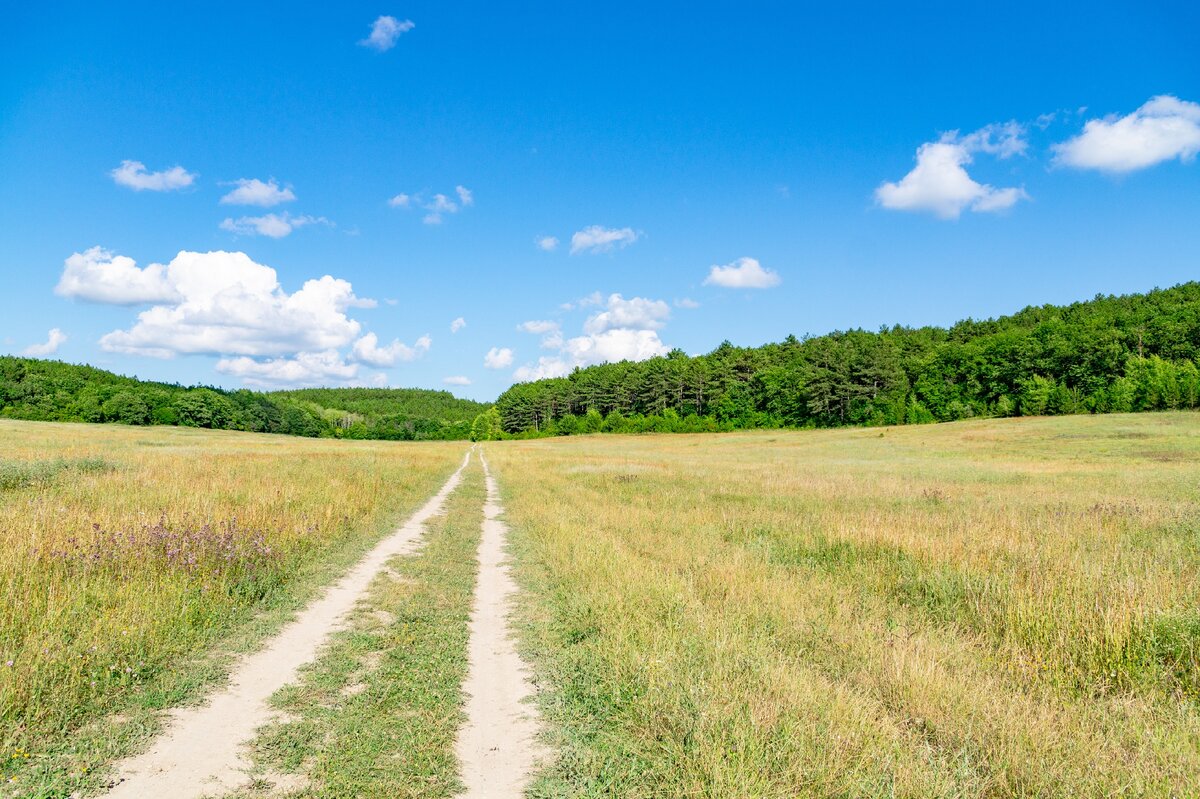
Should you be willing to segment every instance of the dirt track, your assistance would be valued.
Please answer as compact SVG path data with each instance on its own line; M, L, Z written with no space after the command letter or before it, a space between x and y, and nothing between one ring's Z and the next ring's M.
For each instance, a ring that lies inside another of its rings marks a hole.
M435 495L394 533L383 540L344 576L259 650L235 667L228 685L203 705L175 710L166 731L146 752L116 764L119 783L106 795L115 799L145 799L149 797L191 799L231 792L249 782L244 748L257 729L273 717L267 702L272 694L295 679L299 668L315 658L319 649L340 626L345 615L364 594L370 582L391 557L410 551L422 535L424 522L440 511L446 498L457 485L471 453Z
M515 647L508 619L512 601L517 589L510 575L504 551L507 527L498 517L502 512L497 485L481 455L487 486L487 498L478 557L479 573L470 625L469 670L465 685L467 722L460 731L456 749L466 790L460 795L472 799L490 799L521 796L539 756L537 718L530 700L533 691L526 674L527 670Z

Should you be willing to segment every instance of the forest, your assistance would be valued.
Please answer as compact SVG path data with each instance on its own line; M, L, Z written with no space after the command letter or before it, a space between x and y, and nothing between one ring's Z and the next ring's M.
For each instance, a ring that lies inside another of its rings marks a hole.
M48 421L103 422L137 425L174 425L322 437L398 440L468 439L472 423L488 406L441 391L418 389L349 388L262 392L199 386L191 387L139 380L87 366L26 358L0 356L0 418Z
M708 354L691 357L679 350L646 361L609 363L577 369L568 376L517 384L503 392L493 406L426 389L326 388L265 392L147 382L87 366L8 356L0 357L0 417L15 419L171 425L357 439L416 440L552 436L600 432L706 432L758 428L896 425L990 417L1200 408L1200 281L1171 288L1122 296L1103 296L1069 305L1029 307L1013 315L982 321L967 319L948 328L895 326L874 332L856 329L745 348L725 342Z
M691 357L679 350L646 361L613 363L577 369L568 376L513 385L494 404L505 435L534 436L598 432L693 432L756 428L910 424L980 417L1118 412L1196 408L1200 403L1200 283L1190 282L1172 288L1122 296L1102 296L1069 305L1029 307L1013 315L982 321L967 319L949 327L886 327L874 332L859 329L795 338L750 349L724 342L709 354Z

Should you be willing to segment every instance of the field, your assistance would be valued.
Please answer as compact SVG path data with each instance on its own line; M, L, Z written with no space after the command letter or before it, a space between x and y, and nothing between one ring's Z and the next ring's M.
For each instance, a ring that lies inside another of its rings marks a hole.
M357 557L399 519L431 495L462 458L463 444L348 442L198 430L1 421L0 438L0 743L8 754L2 778L20 773L21 784L69 787L155 731L154 709L193 699L224 673L224 663L205 654L249 648ZM87 723L115 715L120 722L92 730Z
M1200 418L1191 412L994 420L893 428L634 436L604 435L485 443L481 447L499 484L517 583L517 640L536 683L546 756L526 794L535 797L823 797L1192 796L1200 789ZM0 736L15 797L102 793L112 762L147 746L161 726L161 708L196 702L220 685L236 652L253 650L430 496L462 461L467 443L351 442L179 429L4 422L0 424ZM271 700L285 715L247 742L256 775L242 796L454 796L460 782L452 741L464 718L463 692L483 488L479 460L472 456L446 506L425 527L423 549L389 560L343 628L297 681Z
M598 437L504 444L490 449L515 533L525 586L524 628L560 756L535 787L536 796L1188 796L1200 791L1200 419L1190 414L1004 420L902 428L706 436Z

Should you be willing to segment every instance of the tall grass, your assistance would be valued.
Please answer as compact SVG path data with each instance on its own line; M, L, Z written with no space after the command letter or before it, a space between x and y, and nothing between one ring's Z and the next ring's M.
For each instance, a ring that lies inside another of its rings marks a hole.
M1 476L5 489L0 495L0 746L36 756L5 760L0 777L31 781L29 773L88 722L135 704L162 706L177 701L198 656L255 618L265 608L287 604L300 592L313 590L313 575L336 557L345 560L366 549L399 518L433 493L462 456L461 443L340 442L181 429L145 429L0 421Z
M529 590L524 627L561 755L535 786L536 796L1187 796L1200 794L1200 422L1194 413L989 421L914 428L686 437L588 438L488 444L514 528L522 581Z

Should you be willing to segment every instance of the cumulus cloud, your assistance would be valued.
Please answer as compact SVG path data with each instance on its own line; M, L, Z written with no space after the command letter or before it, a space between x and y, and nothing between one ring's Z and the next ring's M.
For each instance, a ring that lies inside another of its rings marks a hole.
M237 219L227 218L220 223L220 228L238 235L261 235L273 238L283 238L298 228L314 224L333 225L326 217L315 217L307 215L294 216L286 212L281 214L270 213L258 217L244 216Z
M587 318L583 326L584 335L564 339L556 323L552 330L542 328L546 323L535 322L536 329L528 332L549 332L542 345L557 350L557 354L540 357L536 363L523 365L514 372L514 379L524 381L563 376L578 367L627 360L638 361L666 354L669 350L659 338L658 330L664 326L670 314L670 307L663 301L637 297L626 300L618 292L603 300L603 308Z
M572 369L571 365L563 358L559 357L541 356L536 363L523 365L514 371L513 379L519 382L524 382L550 378L565 377Z
M625 360L640 361L656 356L667 354L668 349L660 340L656 330L636 330L619 328L606 330L601 333L571 338L565 342L564 350L581 366L607 362L616 362Z
M30 357L45 357L56 353L60 346L67 341L68 337L58 328L53 328L48 331L48 338L46 342L33 344L22 350L21 354Z
M1087 121L1081 134L1054 146L1055 164L1082 169L1093 169L1118 174L1126 173L1149 167L1168 160L1192 161L1200 150L1200 104L1181 100L1168 94L1153 98L1131 113L1122 117L1111 116Z
M399 193L388 200L388 206L407 210L417 208L426 211L421 221L431 225L440 224L446 216L458 213L463 209L474 205L473 191L459 184L455 189L455 198L443 193L437 193L429 197L419 193L415 194Z
M370 307L374 302L356 297L349 282L327 275L304 283L301 289L291 294L283 292L273 268L253 262L244 252L180 252L166 267L158 266L165 289L154 306L138 314L136 323L126 330L111 331L99 340L104 350L157 357L171 357L177 354L243 355L252 357L279 356L336 349L347 344L360 333L360 324L345 314L350 307ZM127 304L134 292L109 291L113 304ZM137 283L151 267L138 274L128 273Z
M360 46L368 47L381 52L391 49L396 43L400 35L413 29L416 25L410 20L399 20L395 17L383 15L377 18L371 26L371 31L368 37L358 42Z
M675 301L675 306L680 308L689 309L695 309L700 307L700 303L690 298L683 298Z
M130 305L161 302L175 302L181 296L167 277L167 268L160 264L151 264L144 268L138 268L134 259L115 254L96 245L82 253L74 253L65 260L63 273L54 291L61 296L114 305Z
M571 239L570 254L588 253L592 254L608 252L614 249L627 247L636 241L639 237L635 231L628 227L618 229L605 227L598 225L592 225L574 233Z
M609 296L605 310L593 315L585 322L584 331L590 334L598 334L615 329L624 328L643 330L657 330L662 328L670 315L670 308L666 302L637 297L626 300L618 292Z
M250 205L264 207L271 207L281 203L295 201L296 197L290 187L280 188L276 180L272 178L267 183L257 179L238 179L235 183L236 187L220 199L220 204L241 205Z
M597 306L604 303L605 297L599 291L595 291L590 294L577 300L562 303L559 307L565 311L571 311L578 308L582 309L591 306Z
M121 165L111 171L110 175L117 184L139 191L168 191L181 189L189 186L194 182L196 174L187 172L181 165L157 172L148 172L143 162L132 160L124 160Z
M559 244L559 238L552 236L543 236L535 238L535 244L541 251L550 252L556 250Z
M875 198L880 205L891 210L930 212L943 219L957 219L964 210L991 212L1007 209L1028 196L1021 187L998 188L975 181L964 168L973 162L974 153L986 153L1002 159L1023 153L1027 147L1023 127L1014 122L988 126L963 137L955 130L944 134L938 141L925 143L917 150L915 167L897 183L885 182L876 189Z
M443 383L456 386L469 386L472 382L467 376L448 376L443 378Z
M773 287L781 283L779 274L763 267L757 259L746 257L742 257L729 264L722 266L714 265L710 267L709 274L703 282L706 285L715 285L728 288L750 288L763 289Z
M431 348L430 336L421 336L411 347L397 340L383 346L374 332L363 335L360 323L349 316L350 309L375 307L374 300L357 297L350 282L328 275L308 280L292 294L284 291L273 268L257 263L241 252L181 252L166 265L153 264L141 270L132 259L114 255L98 247L67 259L58 293L111 304L151 303L127 329L116 329L101 337L99 346L108 351L164 358L191 354L218 355L217 371L241 378L249 385L379 385L388 382L383 373L360 379L361 365L388 366L419 357Z
M452 334L456 333L467 326L466 320L460 316L453 320L450 325L450 330Z
M560 327L559 323L551 320L532 320L521 323L516 327L520 331L535 334L546 334L552 332L558 331Z
M519 331L543 336L540 346L545 349L560 349L563 343L563 338L560 323L549 320L530 320L516 326Z
M294 357L257 360L249 357L221 358L216 365L217 372L240 378L248 385L264 387L293 386L317 386L354 381L358 374L358 366L345 361L336 349L317 352L301 352Z
M484 362L484 366L489 369L502 369L512 365L514 354L510 348L502 348L492 347L485 355Z
M397 363L413 361L428 352L433 342L428 334L422 336L411 346L405 344L398 339L394 339L389 345L381 347L377 336L374 332L366 334L354 342L352 350L354 359L379 367L393 366Z

